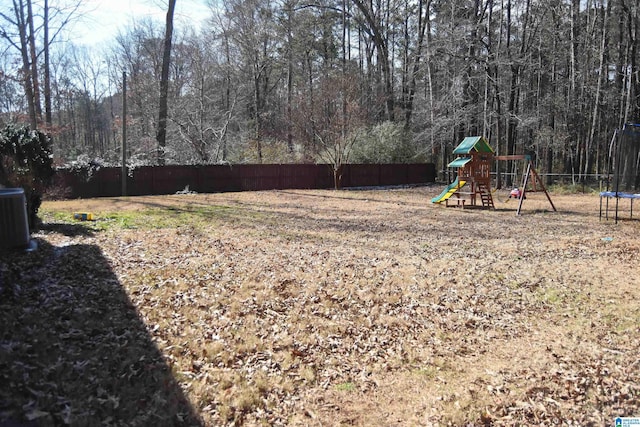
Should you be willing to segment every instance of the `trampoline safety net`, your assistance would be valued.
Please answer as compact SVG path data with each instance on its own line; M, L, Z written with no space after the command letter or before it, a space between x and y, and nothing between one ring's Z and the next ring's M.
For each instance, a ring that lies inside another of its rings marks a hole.
M640 189L640 124L626 124L618 136L616 143L615 156L613 160L612 171L613 179L611 191L622 192L638 193Z

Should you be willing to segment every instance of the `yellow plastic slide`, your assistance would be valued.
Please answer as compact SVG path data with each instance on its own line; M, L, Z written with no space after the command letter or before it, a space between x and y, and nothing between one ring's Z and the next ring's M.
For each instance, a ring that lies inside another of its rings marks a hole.
M440 203L446 200L452 196L452 195L466 184L466 181L460 181L457 177L454 182L446 187L439 196L432 198L432 203Z

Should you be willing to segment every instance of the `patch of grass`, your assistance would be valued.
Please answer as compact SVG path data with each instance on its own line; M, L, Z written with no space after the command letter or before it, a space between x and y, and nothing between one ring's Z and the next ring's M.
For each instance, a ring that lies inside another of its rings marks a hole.
M48 211L41 208L40 214L43 218L43 220L48 221L52 221L64 223L67 222L72 222L73 218L73 213L54 211Z
M553 288L546 288L548 289L543 289L538 292L537 295L538 300L545 304L552 305L560 305L563 301L563 296L561 292L557 289Z
M350 382L345 382L336 385L336 389L340 391L348 392L352 392L356 390L356 386L354 383Z
M590 194L597 193L601 191L595 184L581 184L555 184L549 187L549 191L555 194L561 195L576 194Z
M417 369L413 371L416 375L424 378L427 379L431 380L436 378L440 372L440 369L436 366L431 365L424 368Z
M620 311L619 307L607 307L606 312L602 315L601 320L606 325L607 329L614 331L618 334L632 333L638 326L640 318L640 315L631 313L624 310Z
M316 379L316 371L313 367L309 366L305 366L300 368L300 372L299 373L300 377L306 381L308 383L313 383Z
M138 224L140 224L141 213L133 212L123 212L121 213L112 213L105 215L101 216L97 223L98 226L104 230L109 228L130 229L134 229L139 228Z
M222 205L200 206L187 205L179 208L172 207L162 208L155 208L131 211L126 210L114 212L95 212L96 220L83 222L98 231L113 229L159 229L188 227L192 229L202 229L220 222L248 222L262 218L265 214L253 210ZM43 209L41 213L45 222L72 223L79 222L73 219L73 213L62 211Z

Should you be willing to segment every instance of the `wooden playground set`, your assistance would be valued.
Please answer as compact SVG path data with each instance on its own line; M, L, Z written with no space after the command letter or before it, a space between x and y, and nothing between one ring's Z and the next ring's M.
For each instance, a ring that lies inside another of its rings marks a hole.
M443 190L441 194L432 199L432 203L444 204L448 207L495 209L493 194L495 190L491 190L491 162L496 161L525 161L525 166L521 186L515 189L510 193L519 201L516 214L519 215L527 193L540 191L544 192L553 210L557 211L544 184L534 167L531 156L527 155L508 155L496 156L494 151L483 136L473 136L465 138L452 152L458 157L447 165L457 170L457 178Z

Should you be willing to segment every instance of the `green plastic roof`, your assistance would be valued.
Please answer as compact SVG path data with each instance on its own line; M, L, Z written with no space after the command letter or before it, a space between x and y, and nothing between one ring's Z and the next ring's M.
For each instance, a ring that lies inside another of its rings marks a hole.
M448 167L458 168L462 167L470 161L471 161L471 158L461 157L459 158L458 158L448 164Z
M471 137L467 137L454 149L453 154L468 154L473 151L487 153L494 153L494 150L490 146L485 138L481 136L475 136Z

